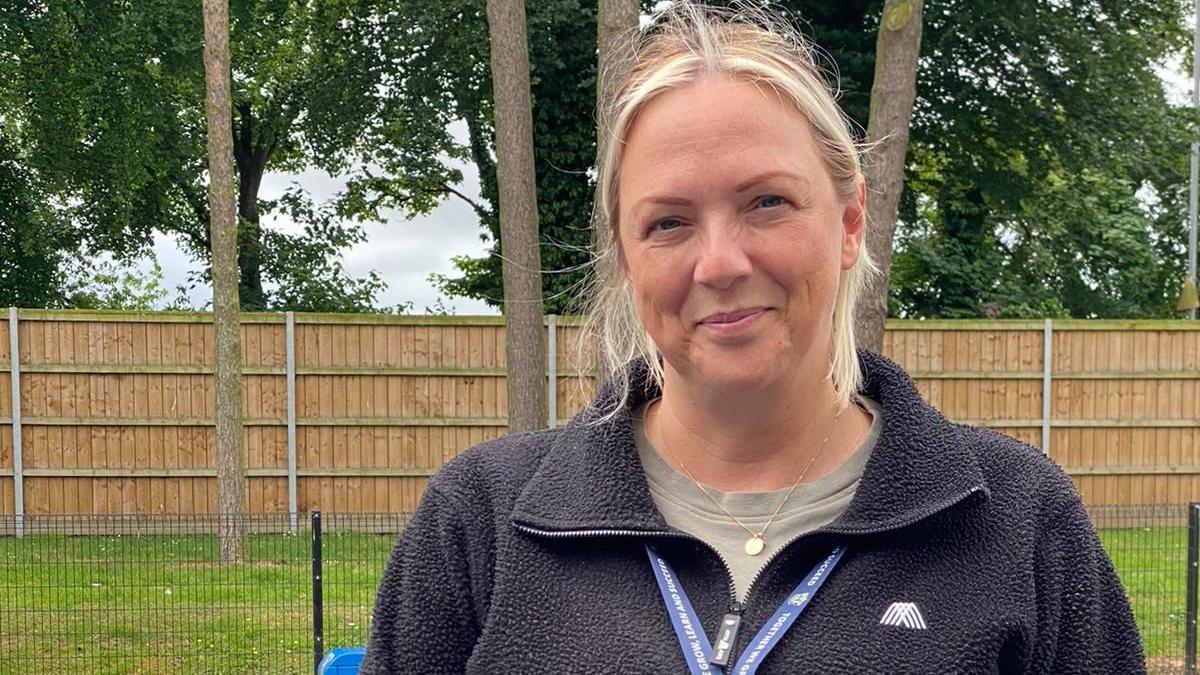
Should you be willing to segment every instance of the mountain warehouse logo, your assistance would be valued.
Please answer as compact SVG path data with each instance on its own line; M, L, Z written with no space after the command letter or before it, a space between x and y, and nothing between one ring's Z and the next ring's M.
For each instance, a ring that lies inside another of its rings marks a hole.
M804 604L810 597L810 593L806 592L802 592L794 595L789 599L789 604L793 606L800 606Z
M927 625L917 605L911 602L896 602L891 604L881 619L880 624L915 629L926 629Z

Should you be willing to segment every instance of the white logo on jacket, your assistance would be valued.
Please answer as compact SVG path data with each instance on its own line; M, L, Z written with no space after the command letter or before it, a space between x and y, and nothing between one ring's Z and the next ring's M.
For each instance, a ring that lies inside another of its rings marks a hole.
M927 625L917 605L911 602L894 602L887 609L880 620L880 624L915 629L926 629Z

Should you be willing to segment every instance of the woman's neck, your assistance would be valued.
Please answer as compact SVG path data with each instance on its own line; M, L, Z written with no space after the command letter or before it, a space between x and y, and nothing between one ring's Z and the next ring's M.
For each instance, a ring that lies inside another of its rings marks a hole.
M678 379L667 376L661 399L648 408L645 427L649 439L673 465L682 463L695 478L706 485L725 492L763 492L790 487L804 471L803 482L811 482L840 466L860 444L870 429L871 416L855 404L838 413L832 383L826 379L818 386L802 387L793 382L783 390L756 397L738 397L738 401L706 391L693 391Z

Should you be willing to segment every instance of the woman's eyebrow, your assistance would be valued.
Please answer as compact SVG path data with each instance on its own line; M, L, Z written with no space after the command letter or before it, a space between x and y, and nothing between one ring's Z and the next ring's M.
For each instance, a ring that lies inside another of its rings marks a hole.
M656 205L679 206L691 206L693 201L683 197L674 196L667 194L661 194L657 195L649 195L638 199L630 208L630 213L636 216L645 208Z
M801 183L806 188L809 182L807 178L786 170L772 170L763 172L737 184L734 189L735 192L744 192L765 181L775 178L783 178Z
M759 173L746 180L740 182L734 187L734 191L738 193L744 192L764 182L772 179L781 178L798 183L806 189L811 184L808 178L790 171L778 169ZM647 195L639 198L630 206L630 213L636 215L644 208L656 205L679 206L691 206L694 202L690 199L665 193Z

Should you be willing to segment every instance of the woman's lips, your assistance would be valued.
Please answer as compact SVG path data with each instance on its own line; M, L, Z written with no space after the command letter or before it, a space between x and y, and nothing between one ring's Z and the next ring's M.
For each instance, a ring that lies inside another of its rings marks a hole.
M721 334L730 335L739 333L751 327L768 310L765 308L753 308L755 309L740 310L733 312L711 315L700 322L701 326Z

